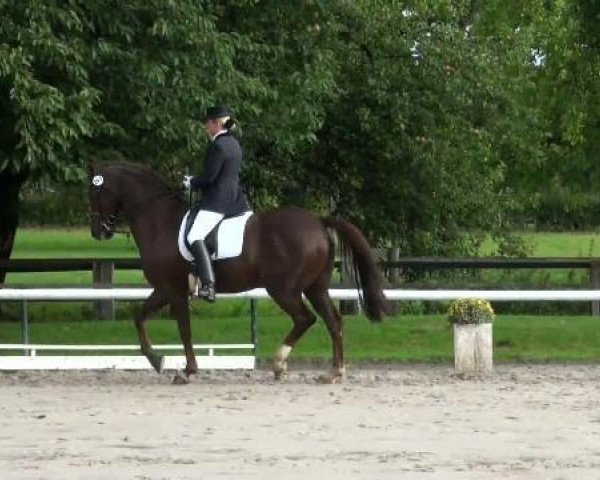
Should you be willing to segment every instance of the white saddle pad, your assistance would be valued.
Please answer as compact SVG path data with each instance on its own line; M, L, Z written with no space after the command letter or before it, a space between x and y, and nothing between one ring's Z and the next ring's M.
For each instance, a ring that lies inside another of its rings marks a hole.
M242 251L245 226L248 220L254 213L250 211L242 215L226 219L221 222L218 228L217 237L217 255L211 255L211 259L215 260L235 257L240 255ZM189 214L189 210L183 218L182 222L179 229L178 240L178 245L180 253L187 261L193 261L193 257L186 245L184 239L184 233L185 227Z

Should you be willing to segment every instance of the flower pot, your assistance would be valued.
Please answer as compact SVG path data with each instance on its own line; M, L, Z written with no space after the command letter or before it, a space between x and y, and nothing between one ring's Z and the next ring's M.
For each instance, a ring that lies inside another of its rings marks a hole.
M470 375L480 375L491 374L493 367L492 323L485 323L481 324L454 324L454 347L455 369L456 373Z

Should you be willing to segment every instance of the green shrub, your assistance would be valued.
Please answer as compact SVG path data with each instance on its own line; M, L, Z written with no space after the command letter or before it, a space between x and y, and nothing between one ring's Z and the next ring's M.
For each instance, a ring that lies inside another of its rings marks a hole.
M81 185L60 185L55 188L44 186L29 187L22 194L20 210L20 223L24 226L80 226L88 224L88 207L87 190Z
M483 299L458 299L451 302L447 312L448 320L454 324L477 324L492 323L494 319L495 314L489 302Z

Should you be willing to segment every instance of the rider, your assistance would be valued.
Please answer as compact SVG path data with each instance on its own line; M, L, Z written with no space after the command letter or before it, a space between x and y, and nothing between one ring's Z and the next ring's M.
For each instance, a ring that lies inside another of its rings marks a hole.
M199 176L185 177L184 186L196 190L200 189L202 193L200 208L187 237L192 255L194 256L195 274L201 281L201 286L198 290L198 297L211 302L215 302L215 278L209 254L204 239L223 218L239 215L251 209L245 193L240 184L239 175L243 156L241 146L231 131L236 123L230 110L222 105L214 105L207 110L203 120L205 129L212 141L205 155L202 172Z

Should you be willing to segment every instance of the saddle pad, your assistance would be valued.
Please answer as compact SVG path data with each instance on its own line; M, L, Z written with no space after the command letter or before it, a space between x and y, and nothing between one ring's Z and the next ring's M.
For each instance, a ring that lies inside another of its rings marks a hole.
M243 240L246 222L252 216L253 212L249 211L241 215L222 220L216 227L216 255L212 252L211 259L216 260L235 257L241 254L243 246ZM190 212L188 211L183 218L179 229L178 240L178 245L180 253L187 261L193 261L193 256L186 245L185 238L185 229Z

